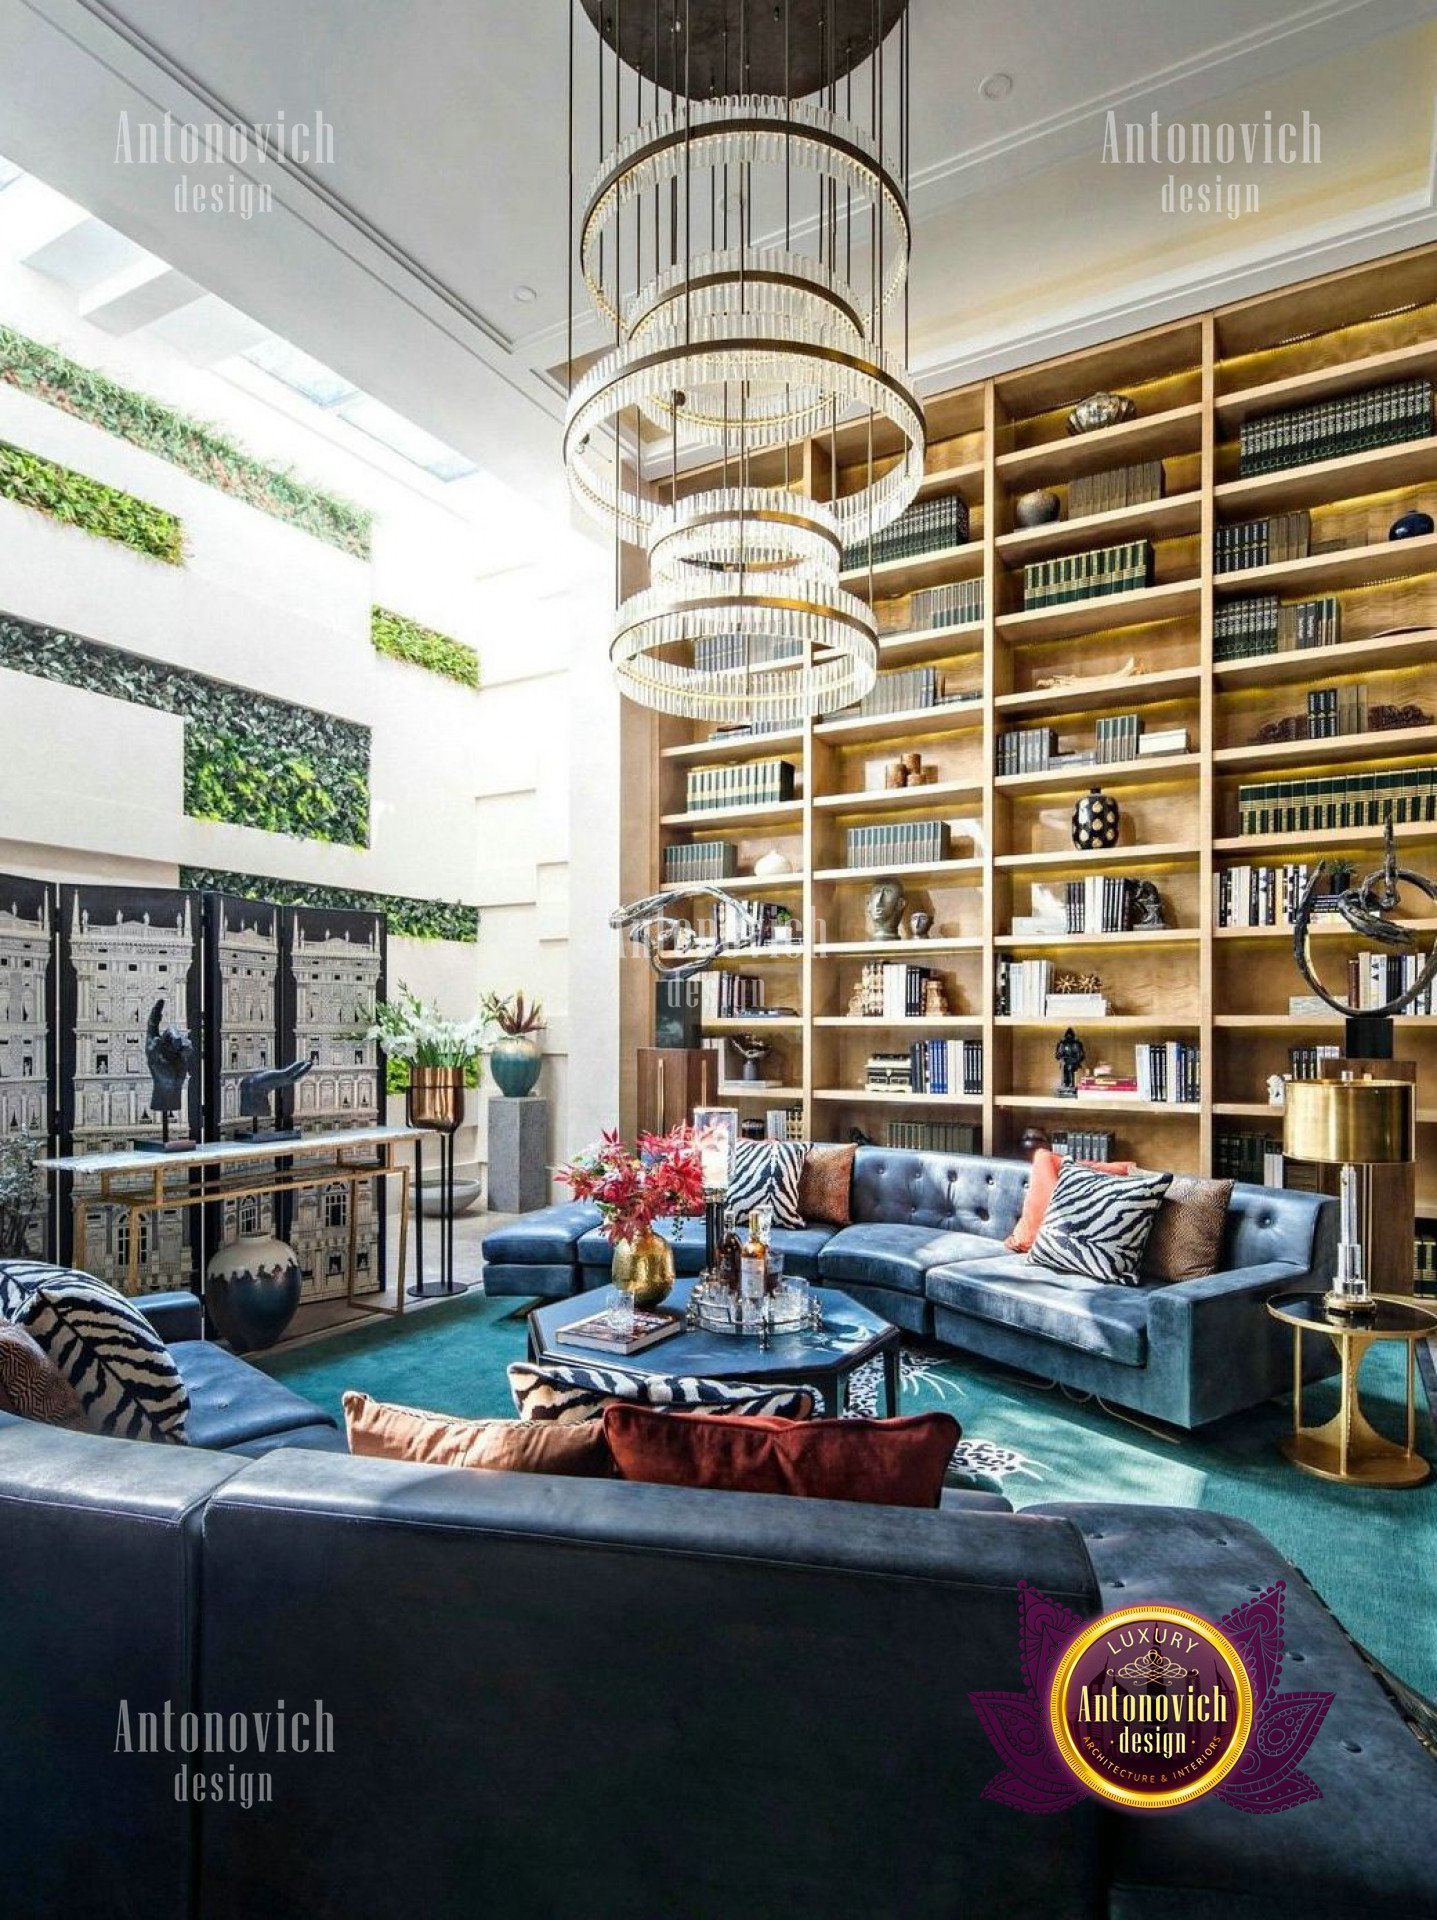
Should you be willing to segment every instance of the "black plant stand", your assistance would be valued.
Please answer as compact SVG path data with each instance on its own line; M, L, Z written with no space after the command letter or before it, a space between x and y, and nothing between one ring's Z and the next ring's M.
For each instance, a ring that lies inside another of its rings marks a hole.
M434 1288L425 1285L422 1256L424 1199L422 1142L416 1141L416 1282L408 1290L408 1298L420 1300L457 1296L470 1290L470 1285L454 1279L454 1232L455 1136L463 1120L463 1102L452 1126L430 1126L426 1129L437 1134L440 1159L440 1195L441 1217L438 1222L439 1280Z

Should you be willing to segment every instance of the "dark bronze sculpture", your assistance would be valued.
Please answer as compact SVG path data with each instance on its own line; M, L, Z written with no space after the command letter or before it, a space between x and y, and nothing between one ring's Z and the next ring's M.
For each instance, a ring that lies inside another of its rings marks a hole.
M1077 1098L1076 1074L1086 1059L1086 1050L1073 1028L1068 1026L1055 1047L1055 1057L1060 1065L1062 1076L1061 1084L1055 1091L1059 1097Z
M239 1101L241 1115L252 1120L251 1137L269 1140L298 1138L299 1128L282 1125L282 1115L274 1114L274 1125L261 1132L260 1121L271 1118L271 1098L291 1087L311 1070L313 1063L310 1059L297 1059L283 1067L257 1070L243 1076L239 1083Z
M185 1085L193 1068L195 1052L189 1033L178 1025L160 1026L165 1002L162 997L154 1003L147 1022L145 1055L152 1081L150 1111L161 1118L161 1137L159 1141L145 1140L134 1143L139 1148L152 1151L183 1151L196 1144L189 1138L170 1140L170 1115L183 1111Z
M1432 946L1411 985L1377 1008L1356 1009L1329 991L1318 976L1310 952L1310 922L1318 905L1337 912L1355 933L1393 952L1415 955L1421 951L1418 932L1389 918L1399 907L1402 885L1413 887L1430 901L1437 902L1437 883L1415 872L1399 867L1391 820L1386 823L1383 865L1357 884L1335 890L1348 875L1336 862L1320 862L1301 900L1293 928L1293 955L1304 980L1323 1001L1349 1020L1349 1051L1357 1051L1359 1057L1391 1058L1390 1020L1424 993L1437 974L1437 939ZM1372 1022L1358 1051L1353 1025ZM1385 1039L1386 1052L1375 1051ZM1384 1031L1376 1023L1389 1022Z

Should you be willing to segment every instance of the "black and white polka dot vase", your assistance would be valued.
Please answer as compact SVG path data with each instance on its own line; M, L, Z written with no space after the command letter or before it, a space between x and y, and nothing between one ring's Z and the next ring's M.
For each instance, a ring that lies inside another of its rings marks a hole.
M1075 804L1072 817L1071 831L1074 847L1084 851L1109 849L1116 845L1119 837L1120 811L1118 801L1095 786Z

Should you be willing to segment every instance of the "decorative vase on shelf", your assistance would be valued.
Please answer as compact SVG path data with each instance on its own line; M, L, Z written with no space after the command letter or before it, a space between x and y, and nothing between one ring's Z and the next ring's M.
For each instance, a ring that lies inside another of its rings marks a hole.
M238 1354L271 1347L283 1334L300 1303L302 1276L298 1259L291 1246L268 1233L251 1233L219 1248L209 1261L206 1272L205 1301L216 1330Z
M411 1068L407 1102L408 1117L410 1126L452 1133L463 1124L465 1105L465 1069L461 1067L416 1066Z
M1068 415L1067 423L1068 433L1075 435L1098 431L1134 419L1138 410L1136 404L1130 397L1107 391L1099 391L1080 401Z
M1061 503L1058 495L1050 489L1036 489L1021 494L1015 504L1015 521L1019 528L1030 529L1055 522L1061 517Z
M635 1307L642 1310L651 1309L666 1299L674 1286L675 1272L673 1249L670 1241L651 1229L632 1240L622 1239L614 1244L611 1278L613 1286L632 1297Z
M489 1054L491 1073L502 1095L509 1098L524 1097L532 1093L540 1077L543 1055L538 1041L529 1034L503 1034L494 1042Z
M1434 530L1434 521L1431 515L1419 509L1411 509L1399 516L1389 527L1388 538L1393 541L1430 535Z
M1074 847L1084 851L1113 848L1118 842L1120 825L1120 809L1116 799L1103 793L1100 787L1095 786L1075 804L1070 827Z

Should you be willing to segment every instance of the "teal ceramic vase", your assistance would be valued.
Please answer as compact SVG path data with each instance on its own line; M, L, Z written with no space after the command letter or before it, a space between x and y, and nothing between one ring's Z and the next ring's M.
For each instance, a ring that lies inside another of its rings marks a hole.
M503 1035L493 1043L489 1056L491 1074L501 1093L508 1098L524 1097L533 1092L540 1076L543 1056L538 1041L528 1034Z

